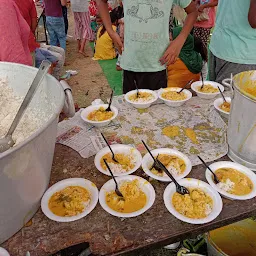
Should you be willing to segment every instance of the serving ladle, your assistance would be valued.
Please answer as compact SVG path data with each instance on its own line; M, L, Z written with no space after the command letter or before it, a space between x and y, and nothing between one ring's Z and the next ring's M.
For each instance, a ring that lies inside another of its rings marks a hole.
M20 121L27 108L31 101L37 89L41 83L44 77L47 73L51 65L52 64L48 61L44 60L41 64L35 77L23 101L11 125L6 135L2 138L0 138L0 153L2 153L13 147L15 143L12 136Z

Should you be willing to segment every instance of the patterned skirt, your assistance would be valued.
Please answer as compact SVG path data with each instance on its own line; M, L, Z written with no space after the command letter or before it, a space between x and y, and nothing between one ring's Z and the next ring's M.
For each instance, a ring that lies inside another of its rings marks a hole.
M75 36L77 40L85 39L90 41L94 39L93 30L92 32L91 26L91 22L89 12L74 12L75 28Z
M210 38L211 28L204 28L198 27L194 27L194 36L195 36L200 39L201 39L201 40L205 46L206 48L208 44Z

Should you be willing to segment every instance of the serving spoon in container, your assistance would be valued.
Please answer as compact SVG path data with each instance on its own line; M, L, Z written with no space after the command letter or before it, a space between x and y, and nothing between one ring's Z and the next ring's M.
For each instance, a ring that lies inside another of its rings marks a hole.
M6 135L2 138L0 138L0 153L2 153L13 147L15 143L12 137L12 136L20 121L27 108L31 101L37 89L41 83L44 77L47 73L51 65L52 64L48 61L44 60L41 64L35 77L23 101L11 125Z

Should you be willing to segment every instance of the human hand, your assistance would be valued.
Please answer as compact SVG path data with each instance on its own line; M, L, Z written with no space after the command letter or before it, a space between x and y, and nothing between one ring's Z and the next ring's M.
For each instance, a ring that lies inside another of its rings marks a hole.
M163 56L160 60L160 63L163 65L168 65L166 66L173 64L177 59L180 53L181 49L183 45L183 43L179 42L181 41L176 39L172 41L165 52Z
M113 42L119 53L120 54L122 54L123 50L123 44L121 39L119 35L114 31L112 31L114 32L110 34L110 36Z
M198 12L201 12L199 13L203 12L203 11L205 7L204 5L200 5L198 9Z

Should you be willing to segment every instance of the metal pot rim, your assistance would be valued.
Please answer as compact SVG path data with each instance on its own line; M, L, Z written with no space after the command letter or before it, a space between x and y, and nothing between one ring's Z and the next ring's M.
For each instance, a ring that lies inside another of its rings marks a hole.
M255 103L256 103L256 98L248 96L246 93L243 93L237 84L236 81L234 81L236 77L237 77L243 73L248 72L255 72L256 74L256 70L250 70L252 71L247 71L241 72L235 75L233 81L233 86L234 84L233 88L240 94L247 99Z

